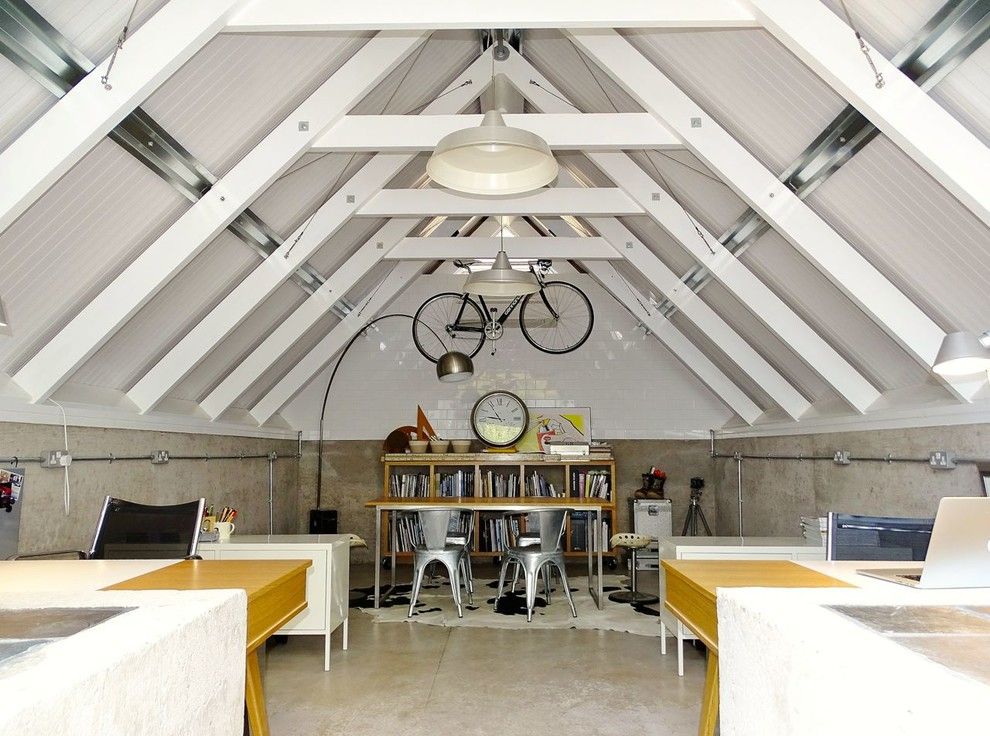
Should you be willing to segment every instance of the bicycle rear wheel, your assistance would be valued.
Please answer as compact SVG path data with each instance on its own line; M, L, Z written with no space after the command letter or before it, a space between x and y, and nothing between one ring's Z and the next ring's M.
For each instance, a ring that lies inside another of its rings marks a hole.
M477 303L461 294L450 292L435 295L422 304L414 316L413 333L414 343L421 354L435 364L442 355L450 351L458 351L472 357L480 351L485 339L484 331L485 317L480 307Z
M525 339L537 349L550 354L562 354L570 352L581 346L590 336L594 323L594 315L590 299L577 287L567 282L552 281L545 282L542 291L527 296L521 303L520 314L520 326Z

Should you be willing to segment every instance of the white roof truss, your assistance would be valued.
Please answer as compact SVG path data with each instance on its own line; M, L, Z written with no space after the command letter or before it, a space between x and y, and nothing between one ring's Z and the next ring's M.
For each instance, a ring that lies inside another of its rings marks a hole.
M663 121L680 136L687 147L794 246L799 250L914 357L927 367L932 365L945 333L938 325L902 293L865 258L781 182L721 126L623 38L613 31L602 30L593 32L566 31L570 38L646 109ZM968 378L946 384L960 400L971 401L987 381ZM823 367L816 353L803 352L788 336L780 335L813 366ZM716 248L715 260L735 257ZM861 411L867 392L855 400ZM590 154L593 159L612 154ZM743 297L752 307L755 303Z
M594 237L553 237L512 236L503 239L484 237L407 237L384 256L386 260L423 259L437 260L468 259L491 259L502 245L510 259L528 260L549 259L589 260L618 260L624 258L606 239Z
M544 216L567 215L634 215L643 213L643 207L637 203L620 188L599 188L595 189L552 187L513 197L488 198L461 194L449 190L433 188L419 189L384 189L373 196L356 212L359 216L382 217L425 217L438 215L457 216L490 215L518 216L523 215Z
M429 35L425 33L384 33L372 38L253 149L74 318L13 377L35 402L46 399L68 376L177 273L306 150L315 138L341 117ZM283 280L292 275L282 251L291 246L289 241L264 262L266 268L282 271ZM148 409L148 401L142 400L141 409ZM181 379L183 371L169 387ZM211 347L219 338L213 335Z
M851 29L819 0L748 0L759 20L777 39L857 109L986 224L990 225L990 149L902 72L872 48L871 57L883 76L884 87L877 88Z
M0 154L0 233L4 230L121 121L225 26L233 11L246 4L245 0L172 0L139 29L121 51L110 80L110 89L105 89L101 79L107 66L101 63Z
M259 0L246 7L231 20L227 30L238 32L322 32L346 30L492 28L626 27L639 28L743 28L756 26L752 11L744 3L731 0L624 0L620 3L576 3L569 0L503 0L497 3L453 2L446 0L421 0L413 4L402 0L380 0L363 3L329 3L324 0Z
M616 150L683 148L683 144L668 128L649 113L622 113L590 114L571 113L567 114L505 114L506 125L527 130L540 136L554 149L585 150ZM434 149L441 138L452 132L481 124L482 115L348 115L315 141L312 152L330 151L347 152L357 151L396 152L426 151Z

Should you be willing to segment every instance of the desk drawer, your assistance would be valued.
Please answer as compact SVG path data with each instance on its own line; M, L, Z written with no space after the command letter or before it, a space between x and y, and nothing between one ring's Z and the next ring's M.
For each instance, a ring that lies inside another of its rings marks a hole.
M220 549L218 553L221 560L237 560L310 559L313 565L306 570L306 593L307 607L282 628L281 631L301 631L324 632L327 625L327 553L323 551L261 550Z

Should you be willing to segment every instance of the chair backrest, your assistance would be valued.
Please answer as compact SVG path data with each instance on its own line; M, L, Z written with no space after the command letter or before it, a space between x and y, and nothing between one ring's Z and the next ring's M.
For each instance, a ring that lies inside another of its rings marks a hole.
M89 554L92 559L181 559L196 554L205 503L205 499L181 504L161 506L139 504L106 496Z
M826 560L923 561L926 555L934 522L932 518L908 518L853 515L829 512L826 542Z
M544 552L551 552L559 550L564 533L569 510L550 510L531 512L527 519L535 517L538 524L540 535L540 549Z
M442 551L445 547L452 514L456 511L449 509L432 509L417 511L425 549L432 551Z

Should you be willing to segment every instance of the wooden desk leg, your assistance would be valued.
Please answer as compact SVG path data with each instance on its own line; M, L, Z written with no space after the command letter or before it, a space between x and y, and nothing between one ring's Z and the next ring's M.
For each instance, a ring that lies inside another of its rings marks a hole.
M247 655L245 689L245 699L251 736L270 736L269 726L258 658L257 648Z
M699 736L714 736L718 719L719 703L719 670L718 655L709 650L707 654L707 665L700 720L698 732Z

